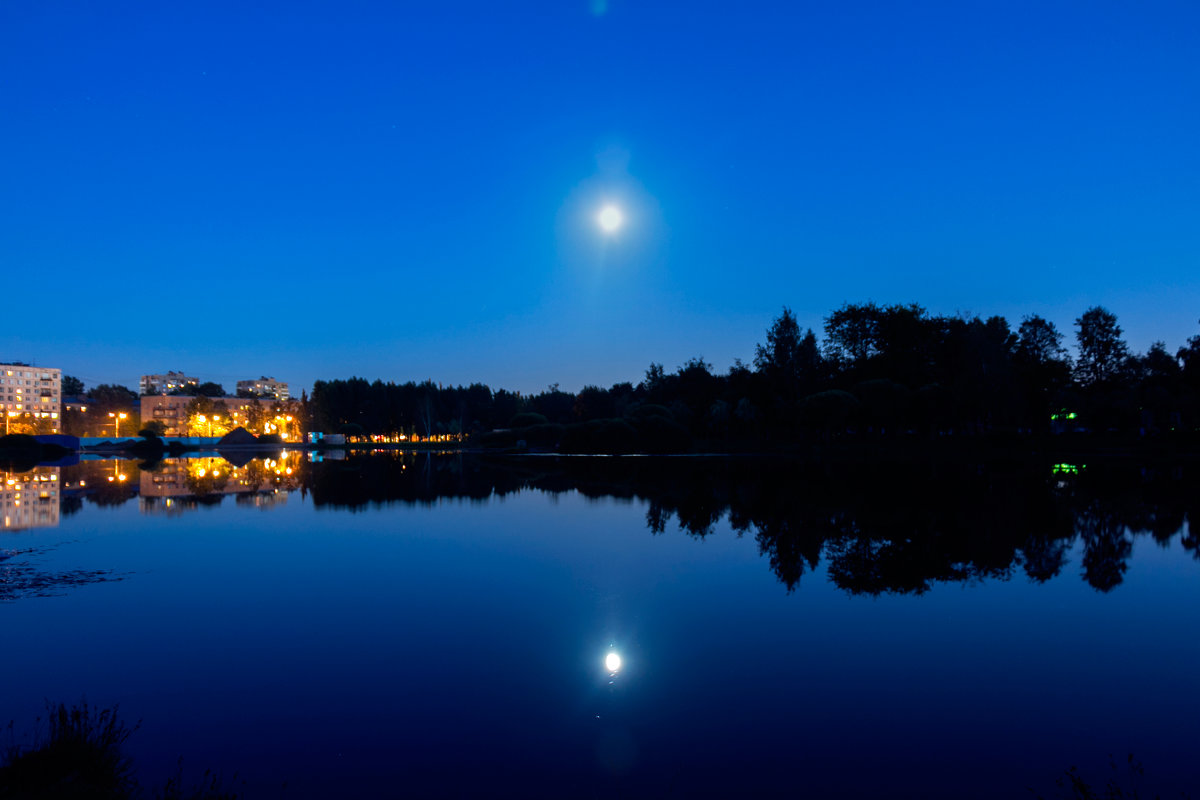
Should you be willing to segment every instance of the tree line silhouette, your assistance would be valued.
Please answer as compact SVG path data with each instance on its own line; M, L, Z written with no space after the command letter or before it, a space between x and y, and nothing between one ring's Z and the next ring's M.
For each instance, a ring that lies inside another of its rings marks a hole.
M676 452L702 445L719 449L760 449L765 441L774 445L851 438L975 436L1003 433L1033 435L1068 430L1177 437L1200 429L1200 334L1172 353L1159 341L1141 355L1130 351L1113 312L1093 306L1075 320L1076 353L1073 358L1055 324L1037 315L1025 316L1015 330L1004 317L934 316L919 305L845 304L824 318L823 337L802 326L786 306L768 328L751 364L738 360L722 375L701 357L689 359L673 373L653 362L638 383L622 382L607 388L590 385L573 394L553 385L531 396L475 383L465 387L411 382L401 384L357 378L316 382L306 405L309 428L360 435L476 434L481 444L503 447L521 443L568 452Z

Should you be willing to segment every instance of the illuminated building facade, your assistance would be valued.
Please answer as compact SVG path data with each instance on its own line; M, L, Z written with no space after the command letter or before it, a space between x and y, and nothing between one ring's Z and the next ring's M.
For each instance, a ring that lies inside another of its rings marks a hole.
M184 396L149 395L144 394L140 399L140 412L143 425L153 421L161 422L164 427L164 436L187 436L188 405L195 398Z
M0 364L0 412L4 414L5 432L38 433L60 434L61 404L61 369L41 368L18 362L10 364Z
M177 390L198 386L199 382L197 378L187 376L181 372L170 371L164 375L142 375L139 382L139 394L144 395L165 395Z
M237 381L237 394L243 396L264 396L283 401L290 399L289 384L285 382L277 381L273 378L264 376L256 380Z
M27 472L0 472L3 482L0 486L0 531L13 531L33 528L58 526L60 516L60 468L39 466Z
M164 437L220 437L240 426L256 435L277 434L285 441L299 441L300 435L297 404L292 401L282 402L269 398L226 397L204 398L181 396L153 395L140 397L141 420L143 425L153 421L162 422ZM203 410L197 410L193 403L204 406Z

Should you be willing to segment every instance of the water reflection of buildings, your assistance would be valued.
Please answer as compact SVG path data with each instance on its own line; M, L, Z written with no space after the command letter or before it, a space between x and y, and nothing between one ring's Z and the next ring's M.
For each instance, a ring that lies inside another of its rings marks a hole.
M58 526L60 517L60 467L38 467L25 472L0 472L4 482L0 488L0 512L3 516L3 531L14 531L33 528Z
M218 456L184 459L167 459L153 470L142 470L140 478L140 509L145 513L159 513L174 514L202 506L220 502L226 495L236 495L238 504L264 508L271 508L285 503L287 493L300 487L299 472L300 453L286 451L278 456L252 460L239 464Z

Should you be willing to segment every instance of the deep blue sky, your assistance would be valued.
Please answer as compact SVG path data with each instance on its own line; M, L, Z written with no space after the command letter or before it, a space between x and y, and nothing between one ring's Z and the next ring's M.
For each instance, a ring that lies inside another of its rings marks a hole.
M0 261L8 299L0 358L22 358L97 382L135 384L139 374L177 369L227 384L266 373L305 388L321 376L480 382L526 391L639 379L651 360L673 368L699 354L724 371L736 356L747 360L784 303L819 332L822 316L845 301L920 302L935 313L1044 314L1070 335L1074 318L1094 303L1116 311L1135 350L1163 338L1172 351L1200 329L1200 10L1195 2L702 3L570 0L536 3L69 3L0 4ZM621 203L630 224L610 239L593 220L605 200Z

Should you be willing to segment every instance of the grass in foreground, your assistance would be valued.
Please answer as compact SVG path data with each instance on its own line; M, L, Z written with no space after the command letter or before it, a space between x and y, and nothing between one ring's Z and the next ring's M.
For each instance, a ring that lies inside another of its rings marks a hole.
M178 773L161 788L149 794L136 780L132 760L122 750L124 743L137 730L138 724L129 729L118 717L118 708L95 709L84 702L76 706L47 704L45 736L37 735L32 745L23 746L12 744L0 754L0 800L132 800L150 797L166 800L237 800L239 794L224 787L219 777L206 771L199 785L185 789L181 764Z

